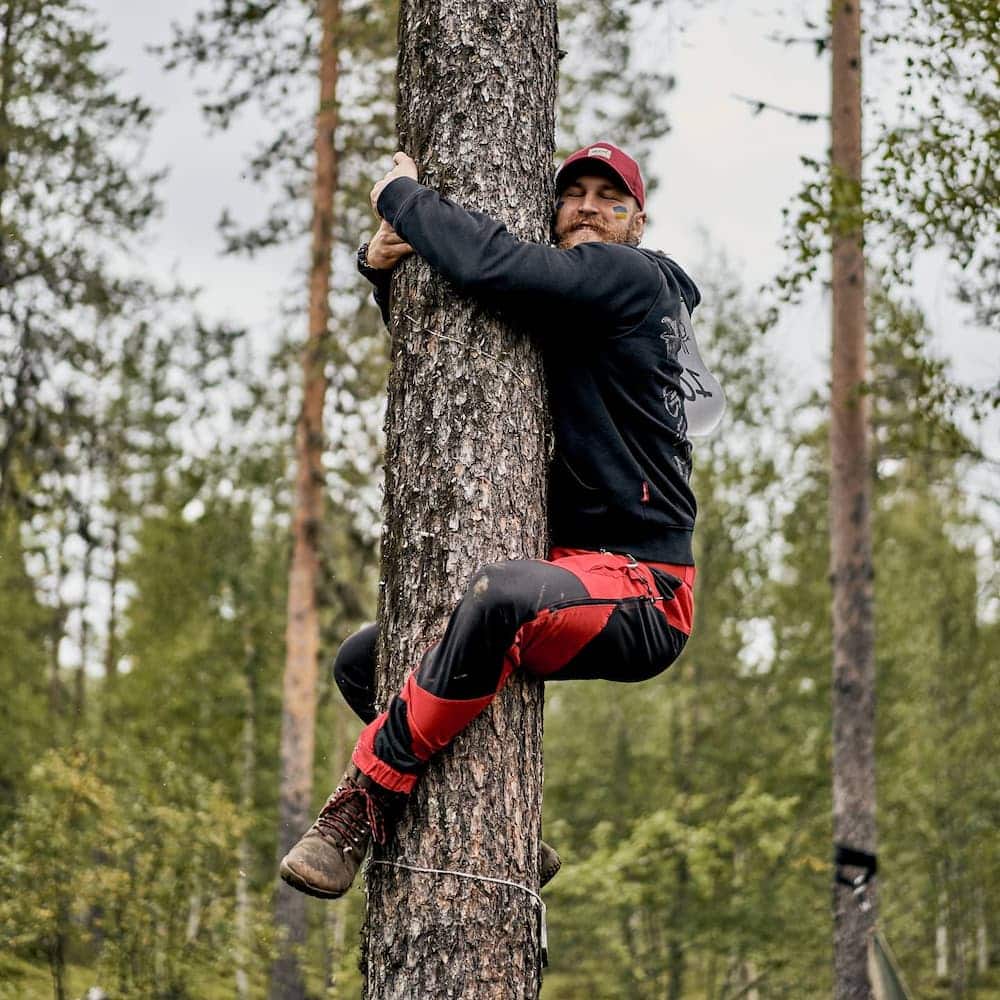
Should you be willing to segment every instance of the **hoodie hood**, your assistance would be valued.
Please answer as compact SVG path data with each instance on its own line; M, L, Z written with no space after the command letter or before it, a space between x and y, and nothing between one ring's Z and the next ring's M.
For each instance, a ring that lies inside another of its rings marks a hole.
M701 294L695 283L685 271L673 260L663 252L649 249L642 247L638 247L639 252L656 264L668 280L677 283L690 315L701 301Z

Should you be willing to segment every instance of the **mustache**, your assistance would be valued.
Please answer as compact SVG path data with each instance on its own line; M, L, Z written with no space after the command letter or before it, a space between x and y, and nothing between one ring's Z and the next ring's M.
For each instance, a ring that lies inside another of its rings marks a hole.
M575 231L579 229L591 229L600 232L608 232L607 228L600 220L583 217L578 217L569 224L569 231Z

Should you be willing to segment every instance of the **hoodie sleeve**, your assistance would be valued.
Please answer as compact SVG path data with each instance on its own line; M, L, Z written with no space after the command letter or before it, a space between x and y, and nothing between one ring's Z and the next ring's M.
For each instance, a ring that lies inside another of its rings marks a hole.
M390 305L390 293L392 270L373 270L370 274L359 269L360 273L373 285L373 298L380 310L384 324L388 327L390 323L389 309Z
M646 314L660 291L662 278L658 267L630 246L592 242L565 250L517 239L501 223L484 214L468 211L409 178L398 178L383 188L378 201L378 212L426 260L461 289L495 295L513 295L551 304L565 303L600 314L620 332L636 325Z

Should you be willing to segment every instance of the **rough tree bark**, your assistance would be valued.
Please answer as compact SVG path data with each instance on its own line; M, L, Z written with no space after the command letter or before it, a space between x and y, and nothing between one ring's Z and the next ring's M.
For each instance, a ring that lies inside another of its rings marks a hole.
M866 324L861 167L861 16L859 0L832 0L832 279L833 325L830 441L831 464L830 509L833 651L833 828L834 842L875 854L874 691L874 636L869 409L866 387ZM848 887L837 885L834 891L834 971L836 1000L858 1000L871 996L867 970L867 949L876 914L875 886L870 884L866 894L871 909L862 910Z
M476 568L497 560L545 554L546 425L540 360L533 344L413 259L402 266L393 291L393 364L388 390L385 516L379 692L383 705L428 644L441 635L447 617ZM467 0L443 5L404 0L400 13L399 114L401 144L420 166L422 180L467 207L490 212L523 239L547 240L551 213L554 117L557 82L557 22L555 0ZM535 900L517 888L373 864L368 873L368 909L364 939L365 997L381 1000L535 998L539 988L539 924ZM435 760L415 793L384 859L501 878L537 889L541 793L542 687L516 675L492 707Z
M337 104L339 0L317 0L320 23L320 98L316 121L311 254L309 281L308 339L302 354L304 388L302 408L296 430L297 477L293 526L294 544L289 578L281 746L278 855L279 861L310 824L317 693L319 634L317 589L320 565L319 538L325 488L322 464L323 427L322 419L326 387L324 367L330 314L329 299L333 222L333 204L338 166L333 139L337 123ZM306 996L298 954L307 937L306 897L279 882L275 906L275 922L279 935L279 952L271 969L270 996L274 1000L292 1000Z

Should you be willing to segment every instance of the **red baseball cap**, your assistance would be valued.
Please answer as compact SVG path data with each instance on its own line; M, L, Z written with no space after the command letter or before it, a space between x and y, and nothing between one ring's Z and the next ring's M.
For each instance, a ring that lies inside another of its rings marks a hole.
M644 210L645 188L640 169L635 160L622 150L611 143L599 142L580 149L565 159L557 171L555 180L557 192L562 190L575 178L586 172L587 167L595 166L599 168L598 172L611 172L621 180L627 190L636 200L640 210ZM577 164L573 170L566 169Z

